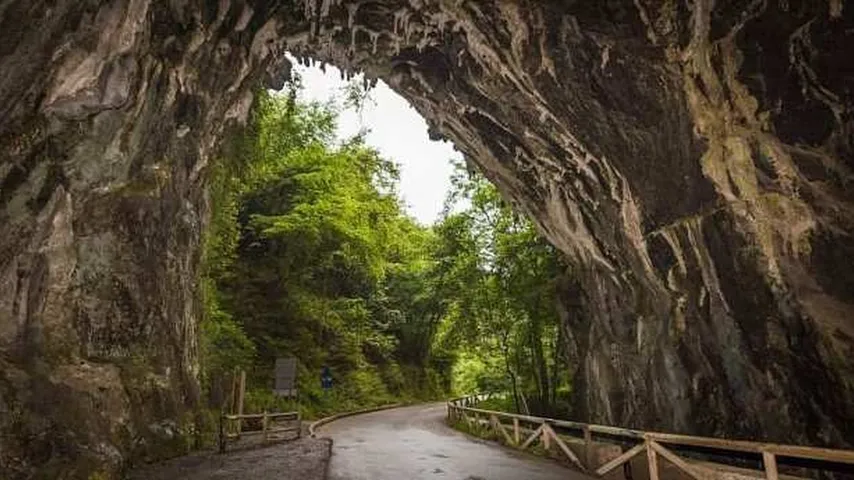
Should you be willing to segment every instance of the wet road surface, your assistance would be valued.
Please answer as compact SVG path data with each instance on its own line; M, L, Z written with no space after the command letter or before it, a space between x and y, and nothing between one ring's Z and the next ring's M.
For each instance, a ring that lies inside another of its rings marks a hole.
M445 425L446 410L443 403L393 409L345 418L331 423L319 429L318 435L331 437L334 442L329 474L331 480L588 480L592 478L547 460L524 454L487 442L475 440Z

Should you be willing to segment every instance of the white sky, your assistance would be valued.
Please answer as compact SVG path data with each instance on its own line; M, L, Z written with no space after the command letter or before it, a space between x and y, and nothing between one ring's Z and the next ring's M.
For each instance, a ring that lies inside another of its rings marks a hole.
M379 82L371 92L370 97L360 113L351 108L342 112L339 118L338 129L338 139L345 139L356 134L363 128L367 129L366 143L379 151L382 156L400 165L400 192L410 214L424 225L429 225L438 219L450 184L451 159L461 159L462 155L453 149L452 143L431 141L428 137L426 121L401 97L395 93L383 82ZM301 75L304 87L300 98L325 102L334 97L343 101L343 88L347 82L342 80L338 69L327 65L325 74L317 67L307 67L294 62L294 68Z

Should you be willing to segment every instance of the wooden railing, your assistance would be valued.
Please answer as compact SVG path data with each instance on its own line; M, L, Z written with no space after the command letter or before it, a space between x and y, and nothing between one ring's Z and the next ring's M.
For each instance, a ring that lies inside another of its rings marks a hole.
M854 465L854 451L713 438L643 431L479 409L473 406L481 396L469 396L450 400L447 404L449 420L455 422L462 421L475 431L491 432L507 444L524 451L539 440L545 450L550 451L553 444L576 468L593 476L602 477L645 452L650 480L659 480L658 456L662 456L679 470L696 480L706 480L717 477L716 467L727 468L723 463L711 468L686 459L674 453L671 446L694 448L730 455L734 452L749 453L761 455L765 479L778 480L778 457L801 459L830 464L837 463ZM598 443L602 439L619 444L619 453L598 466L594 459L594 434ZM566 443L575 435L584 443L576 446L576 452ZM570 439L556 432L555 427L564 433L572 432ZM586 457L584 463L578 456Z
M491 392L487 393L470 394L470 395L453 398L447 401L448 403L456 406L469 407L476 405L481 402L489 399L496 395L498 395Z
M220 417L219 430L219 448L221 452L225 451L227 442L237 440L244 436L262 436L262 441L266 442L270 440L273 435L295 432L298 438L301 434L301 421L299 412L269 413L265 412L258 414L225 414ZM261 419L261 429L244 429L247 420L257 420ZM281 421L287 421L287 425L281 426L276 424Z

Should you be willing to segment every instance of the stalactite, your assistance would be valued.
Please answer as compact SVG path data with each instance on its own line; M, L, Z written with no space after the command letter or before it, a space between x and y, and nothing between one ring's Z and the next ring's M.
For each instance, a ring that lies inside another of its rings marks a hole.
M560 299L573 307L563 324L574 352L575 412L583 420L706 434L840 445L854 445L854 381L853 268L854 206L851 201L850 86L854 69L848 38L854 10L840 0L745 2L631 0L591 8L589 2L318 0L276 3L247 0L192 4L135 0L95 2L8 0L0 10L0 37L8 47L0 60L0 183L0 312L15 311L13 320L0 316L0 408L13 401L41 451L83 452L83 462L117 472L128 440L154 446L164 414L194 401L197 252L206 211L204 182L224 132L243 121L262 78L274 86L288 67L285 49L302 65L336 65L346 80L363 71L366 88L381 77L427 119L432 134L451 140L570 261L574 287ZM82 427L33 404L30 388L92 419ZM0 417L0 460L35 461ZM141 380L128 377L128 351L141 358ZM119 312L120 291L130 291L134 309ZM30 367L42 363L68 375L56 376ZM23 363L7 352L26 352L34 362ZM39 439L58 438L62 448Z

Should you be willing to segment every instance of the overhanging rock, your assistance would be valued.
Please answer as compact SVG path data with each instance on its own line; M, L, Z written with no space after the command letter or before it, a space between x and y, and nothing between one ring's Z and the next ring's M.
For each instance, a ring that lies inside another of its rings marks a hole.
M119 0L114 2L9 0L0 4L0 403L1 464L15 475L31 471L113 472L129 456L150 457L180 430L184 412L196 402L196 286L200 235L208 212L204 173L226 131L244 120L260 82L280 86L287 73L284 51L384 79L427 119L433 135L449 138L567 255L572 266L562 297L565 330L572 339L577 414L585 420L627 426L843 446L854 439L854 333L854 190L852 186L852 99L854 8L841 0L792 1L560 0L261 1Z

